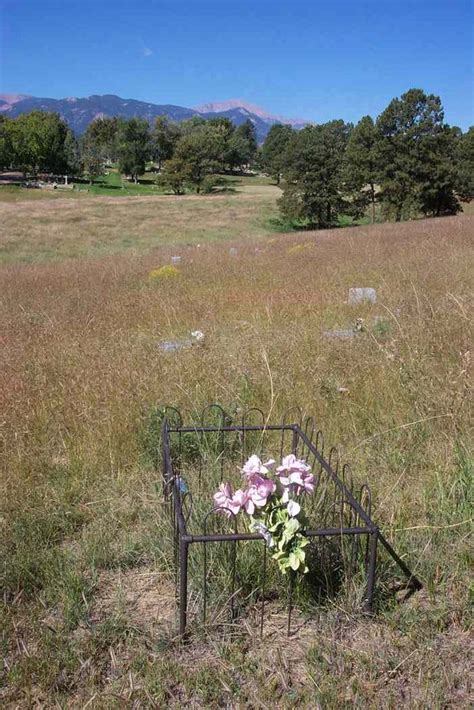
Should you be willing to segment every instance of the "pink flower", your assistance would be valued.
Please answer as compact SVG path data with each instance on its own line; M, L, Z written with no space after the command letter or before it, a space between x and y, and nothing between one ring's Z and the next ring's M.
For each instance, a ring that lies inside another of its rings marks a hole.
M252 515L255 511L255 507L262 508L266 505L268 498L276 491L276 485L274 481L260 476L254 476L252 480L252 484L246 492L247 496L247 500L245 504L245 509L248 514Z
M232 500L232 505L235 507L239 506L239 510L244 507L248 499L248 492L241 489L235 490Z
M221 483L218 490L213 497L215 503L217 507L223 507L232 496L233 495L231 485L228 483Z
M282 485L298 495L304 492L309 493L313 493L314 489L314 477L309 466L302 460L298 459L292 454L282 459L282 465L277 468L277 473L280 479Z
M217 508L229 517L232 514L237 515L246 502L246 493L239 488L234 494L229 483L221 483L217 492L215 493L213 498Z
M269 469L274 465L275 461L271 459L264 463L260 459L257 455L252 455L245 464L242 469L242 475L246 478L248 482L253 483L253 478L256 476L260 476L265 475L269 473Z

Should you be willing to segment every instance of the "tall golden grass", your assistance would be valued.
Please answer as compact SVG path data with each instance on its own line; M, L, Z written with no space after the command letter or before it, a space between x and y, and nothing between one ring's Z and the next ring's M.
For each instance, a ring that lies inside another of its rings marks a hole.
M405 607L382 611L391 640L378 622L351 620L351 634L383 634L383 662L374 643L362 648L367 664L359 659L353 635L347 647L361 679L349 686L350 664L332 654L333 687L323 680L327 663L313 646L304 649L304 673L274 680L274 699L286 707L293 687L303 705L316 696L326 708L341 698L375 707L379 691L389 707L402 701L401 678L414 707L465 704L463 638L466 628L467 532L470 425L468 378L472 344L470 325L474 215L299 234L272 234L265 222L275 199L259 192L224 197L60 200L1 206L4 233L0 242L9 256L0 273L2 508L0 521L5 665L2 691L5 702L82 703L96 695L99 708L111 692L132 702L134 695L121 687L129 672L140 688L139 701L172 704L166 673L152 669L134 633L102 626L100 643L89 620L104 570L137 567L167 572L166 553L154 537L160 514L157 475L143 453L143 439L150 411L157 403L171 403L192 415L214 400L226 407L261 407L277 422L286 407L296 404L315 417L330 442L339 444L360 481L368 481L375 491L377 519L410 559L427 584L425 592ZM205 688L179 679L181 697L202 707L241 702L266 707L249 677L264 673L266 650L242 673L248 693L238 696L234 670L244 641L227 648L223 685L214 679L216 647L207 647L209 680ZM204 345L172 353L161 352L158 342L182 337L197 328L206 334ZM179 279L149 283L148 274L178 253L182 256ZM347 293L351 286L376 287L377 305L348 306ZM452 668L452 679L446 679L423 645L436 642ZM350 327L361 317L364 331L348 340L324 337L324 331ZM125 649L117 676L103 666L109 649ZM322 647L338 632L338 620L323 623ZM166 656L167 669L182 664L182 649ZM86 679L79 665L90 657L94 672ZM133 662L137 654L144 660L139 669ZM50 662L38 659L50 649ZM418 663L426 677L417 676Z

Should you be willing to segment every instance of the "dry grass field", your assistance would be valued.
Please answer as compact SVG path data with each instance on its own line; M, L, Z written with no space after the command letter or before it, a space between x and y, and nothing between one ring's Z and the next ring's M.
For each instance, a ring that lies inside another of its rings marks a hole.
M284 234L271 231L277 189L261 187L232 194L196 197L37 199L1 203L0 330L1 353L0 382L1 490L0 533L1 645L0 704L5 707L273 707L468 708L471 702L469 678L470 618L469 598L472 473L469 385L474 215L314 232ZM158 478L144 447L150 412L157 404L173 403L191 415L215 400L227 408L258 406L277 418L294 403L317 418L329 442L339 445L359 480L372 484L377 521L425 584L423 590L401 605L395 598L379 600L377 616L368 619L342 599L334 600L288 641L276 616L262 640L253 637L244 624L234 638L202 634L180 646L173 634L173 606L168 531L163 515ZM183 337L196 328L205 332L204 345L172 353L161 352L158 342ZM349 306L346 302L350 286L373 286L379 295L377 305ZM168 263L174 254L183 256L176 278L149 282L148 272ZM364 331L347 341L324 337L323 331L351 327L357 318L364 318Z

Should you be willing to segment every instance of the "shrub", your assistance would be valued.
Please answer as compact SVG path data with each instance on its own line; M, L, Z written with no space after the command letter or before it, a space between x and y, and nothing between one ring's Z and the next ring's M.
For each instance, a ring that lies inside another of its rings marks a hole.
M159 268L152 270L148 275L148 280L151 282L155 282L163 280L167 280L176 278L180 273L178 269L171 265L166 265Z

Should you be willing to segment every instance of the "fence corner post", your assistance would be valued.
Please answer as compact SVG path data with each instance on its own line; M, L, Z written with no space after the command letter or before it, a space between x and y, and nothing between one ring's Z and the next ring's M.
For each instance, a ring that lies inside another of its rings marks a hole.
M187 592L188 566L188 552L189 542L181 537L180 538L180 591L179 598L180 602L179 611L179 633L181 637L184 637L186 629L187 619L187 606L188 596Z
M375 587L376 573L377 551L378 538L379 532L377 528L376 528L370 532L369 552L369 556L367 568L367 584L364 602L364 611L370 614L373 610L373 600Z

